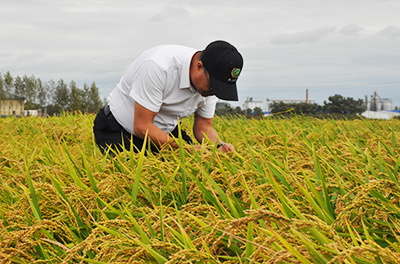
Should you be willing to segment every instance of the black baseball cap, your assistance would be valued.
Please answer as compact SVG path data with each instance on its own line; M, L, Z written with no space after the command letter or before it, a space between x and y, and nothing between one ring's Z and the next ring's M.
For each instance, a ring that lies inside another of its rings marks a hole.
M218 40L209 44L202 53L201 58L203 65L209 74L210 76L210 85L215 95L221 99L231 101L238 101L238 98L236 82L242 70L243 64L243 59L241 55L235 47L226 41Z

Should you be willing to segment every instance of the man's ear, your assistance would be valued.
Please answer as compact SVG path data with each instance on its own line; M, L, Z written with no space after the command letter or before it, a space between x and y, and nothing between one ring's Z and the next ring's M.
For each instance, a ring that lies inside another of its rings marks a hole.
M203 69L204 65L203 65L202 61L199 60L196 65L197 65L197 68L200 72L200 70L203 71Z
M202 61L201 60L201 53L198 53L197 56L197 61L196 66L197 70L201 70L202 71L204 66Z

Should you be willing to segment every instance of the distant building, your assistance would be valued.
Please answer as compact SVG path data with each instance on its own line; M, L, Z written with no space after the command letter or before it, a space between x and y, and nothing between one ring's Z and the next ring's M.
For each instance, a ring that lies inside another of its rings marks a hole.
M366 111L361 114L362 117L373 119L386 119L388 120L393 118L394 117L399 117L400 113L397 111L392 109L392 100L389 98L382 98L378 95L376 91L375 91L373 95L371 95L371 99L369 101L367 94L365 97L365 105Z
M34 116L36 117L41 115L41 111L39 110L24 110L24 116Z
M379 111L372 111L368 110L362 113L361 112L361 116L371 119L384 119L388 120L393 118L396 117L400 117L400 113L394 110L392 111L387 110Z
M253 111L255 110L253 109L257 107L262 109L263 111L263 101L253 101L253 99L251 96L250 98L246 98L248 99L244 102L243 109L245 112L247 109L251 109Z
M24 104L25 98L21 97L5 92L4 92L0 94L0 115L1 117L14 116L23 116L24 114Z
M266 100L266 112L269 113L270 113L271 104L275 103L279 103L282 102L287 104L287 103L291 104L292 103L298 104L300 103L304 103L308 104L311 103L311 104L315 103L315 100L309 100L309 96L308 89L306 89L306 95L305 100L298 99L294 100L290 100L286 99L282 100L276 100L272 99L272 100L268 98Z
M392 111L392 100L389 98L382 98L378 95L376 91L375 91L373 95L371 95L371 99L369 101L367 94L365 97L365 101L366 111L373 111L377 112L382 111Z

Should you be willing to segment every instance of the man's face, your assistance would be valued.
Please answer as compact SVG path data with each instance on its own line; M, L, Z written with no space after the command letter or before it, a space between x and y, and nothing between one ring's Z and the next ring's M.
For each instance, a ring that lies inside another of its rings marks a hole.
M214 94L212 90L212 87L210 87L209 75L207 71L206 71L204 67L202 67L202 72L199 72L198 77L193 80L192 79L192 83L197 92L198 92L204 97L215 95Z

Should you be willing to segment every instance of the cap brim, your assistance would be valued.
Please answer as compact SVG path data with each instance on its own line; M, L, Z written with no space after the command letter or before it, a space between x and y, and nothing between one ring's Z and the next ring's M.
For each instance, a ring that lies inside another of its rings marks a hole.
M227 84L219 81L211 76L210 77L210 85L215 95L220 99L228 101L238 101L238 96L236 83L232 84Z

